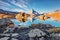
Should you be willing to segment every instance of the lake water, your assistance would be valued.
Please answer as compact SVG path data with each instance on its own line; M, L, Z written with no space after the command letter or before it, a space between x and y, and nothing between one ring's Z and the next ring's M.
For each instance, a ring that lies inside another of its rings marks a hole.
M43 20L36 19L32 22L31 23L29 19L25 22L20 22L15 19L11 19L11 22L12 20L15 25L16 26L20 25L24 25L26 27L30 26L32 24L36 24L40 23L45 24L49 24L56 27L60 27L60 22L54 20L48 19L43 21Z

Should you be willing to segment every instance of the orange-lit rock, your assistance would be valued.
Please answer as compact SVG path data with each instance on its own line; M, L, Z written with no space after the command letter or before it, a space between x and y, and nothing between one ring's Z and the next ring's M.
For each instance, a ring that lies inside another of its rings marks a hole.
M15 18L15 14L9 14L8 12L8 14L0 12L0 19L5 18Z
M43 16L44 16L44 18L45 20L49 18L53 20L60 21L60 10L52 12L50 12L45 14L42 16L38 16L38 19L43 20Z
M2 19L4 15L5 14L0 14L0 19Z
M25 20L23 21L27 21L27 17L28 18L26 13L25 12L22 12L18 13L15 17L17 20L23 22L22 18L23 19ZM24 13L24 17L23 15Z
M10 14L8 15L4 15L3 18L15 18L15 15Z
M44 16L49 17L55 20L60 21L60 9L59 11L51 12L52 13L48 13Z
M43 15L39 16L38 15L38 19L43 20Z

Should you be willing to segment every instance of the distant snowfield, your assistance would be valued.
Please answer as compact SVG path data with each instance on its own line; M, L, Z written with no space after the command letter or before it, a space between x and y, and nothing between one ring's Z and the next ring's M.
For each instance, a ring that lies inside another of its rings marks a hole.
M49 24L56 27L60 27L60 22L58 22L54 20L48 19L43 21L43 20L36 19L32 22L31 23L29 19L25 22L20 22L15 19L11 19L11 22L12 20L15 25L16 26L20 25L24 25L26 27L30 26L32 24L36 24L40 23L45 24Z

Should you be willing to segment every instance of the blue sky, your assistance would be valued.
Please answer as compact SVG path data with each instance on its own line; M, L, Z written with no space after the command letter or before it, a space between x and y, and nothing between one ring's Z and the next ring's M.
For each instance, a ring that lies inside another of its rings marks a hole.
M26 12L30 10L31 9L33 9L39 12L49 12L57 10L60 10L60 0L0 0L0 9L6 10L9 11L18 11L16 12L25 11Z

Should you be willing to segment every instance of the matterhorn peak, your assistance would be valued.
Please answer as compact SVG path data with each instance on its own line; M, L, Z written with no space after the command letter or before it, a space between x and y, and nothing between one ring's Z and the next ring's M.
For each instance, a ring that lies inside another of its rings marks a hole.
M30 12L35 15L37 15L35 16L41 15L33 9L31 9Z

